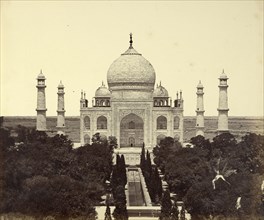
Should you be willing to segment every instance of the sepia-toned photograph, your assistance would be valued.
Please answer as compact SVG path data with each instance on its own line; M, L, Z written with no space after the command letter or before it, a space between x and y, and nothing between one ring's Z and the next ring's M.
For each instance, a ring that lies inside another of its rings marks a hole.
M0 0L0 220L264 220L264 71L263 56L264 0L194 1L175 0L171 1L147 1L31 0Z

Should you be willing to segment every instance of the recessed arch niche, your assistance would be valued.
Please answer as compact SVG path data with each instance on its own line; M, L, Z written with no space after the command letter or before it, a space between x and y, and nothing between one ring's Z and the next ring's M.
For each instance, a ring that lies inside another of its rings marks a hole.
M144 122L142 118L137 115L133 113L131 113L124 117L123 117L120 123L120 147L142 147L142 145L144 141Z

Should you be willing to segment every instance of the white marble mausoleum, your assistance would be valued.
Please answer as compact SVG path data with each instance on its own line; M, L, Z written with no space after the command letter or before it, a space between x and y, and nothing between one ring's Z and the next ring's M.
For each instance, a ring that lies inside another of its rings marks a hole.
M170 136L183 142L183 103L182 94L175 91L175 97L173 101L168 92L160 83L155 86L156 74L152 64L133 48L132 34L130 35L129 48L118 58L110 65L107 74L107 86L103 84L96 90L91 108L89 105L84 93L82 93L80 103L80 139L81 144L90 143L93 135L98 132L104 136L116 136L118 143L118 150L123 154L127 154L126 159L131 160L128 156L134 158L133 160L138 160L140 149L144 141L146 148L150 150L158 144L160 140L166 136Z

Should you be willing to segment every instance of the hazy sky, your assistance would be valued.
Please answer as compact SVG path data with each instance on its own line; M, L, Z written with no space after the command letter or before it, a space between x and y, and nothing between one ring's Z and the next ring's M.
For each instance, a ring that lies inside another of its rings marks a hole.
M263 1L169 1L123 2L105 1L101 2L79 1L1 1L1 98L0 115L6 116L10 115L29 116L36 115L37 95L36 78L41 68L46 78L46 95L47 115L51 116L56 115L57 101L57 87L61 79L65 87L65 100L66 116L79 115L79 102L81 89L86 90L90 105L96 89L101 85L102 80L106 82L107 71L112 62L120 56L129 46L129 32L133 33L134 48L150 61L156 71L156 82L162 81L162 85L169 91L169 95L174 99L178 90L182 89L184 101L184 115L195 115L196 99L196 87L200 79L204 86L204 95L205 115L217 115L218 97L218 78L224 68L228 76L229 114L233 116L263 116Z

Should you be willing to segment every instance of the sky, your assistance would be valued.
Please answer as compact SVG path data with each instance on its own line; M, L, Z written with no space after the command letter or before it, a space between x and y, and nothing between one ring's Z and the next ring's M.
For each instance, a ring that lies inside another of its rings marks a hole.
M80 116L79 108L80 94L82 89L86 91L90 106L96 90L103 81L107 84L107 71L113 61L119 57L129 46L129 32L133 33L134 48L146 58L154 67L156 74L156 82L160 82L168 91L170 96L175 99L177 91L182 90L184 102L184 116L195 116L196 100L196 87L200 79L204 87L204 104L206 116L217 116L219 85L218 79L223 69L229 78L228 83L229 116L263 116L263 1L124 1L102 1L98 2L86 1L1 1L1 55L0 60L1 92L0 115L7 116L36 116L37 95L36 78L41 69L46 77L46 102L48 116L55 116L57 108L57 87L61 79L65 87L65 102L66 116Z

